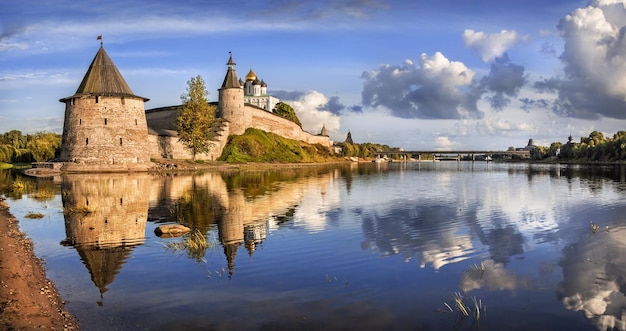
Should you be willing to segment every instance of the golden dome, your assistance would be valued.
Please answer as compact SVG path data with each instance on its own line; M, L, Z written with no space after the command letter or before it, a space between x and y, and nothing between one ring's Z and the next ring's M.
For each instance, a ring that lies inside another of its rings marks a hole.
M253 71L251 67L249 73L245 76L246 81L253 81L257 79L257 77L255 73Z

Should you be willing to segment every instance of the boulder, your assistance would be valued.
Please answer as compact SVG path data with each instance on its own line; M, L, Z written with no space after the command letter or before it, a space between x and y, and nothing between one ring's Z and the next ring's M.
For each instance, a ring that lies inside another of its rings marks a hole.
M166 225L161 225L156 228L154 232L157 236L162 237L160 236L169 237L175 237L180 236L190 231L190 228L187 227L180 224L164 224Z

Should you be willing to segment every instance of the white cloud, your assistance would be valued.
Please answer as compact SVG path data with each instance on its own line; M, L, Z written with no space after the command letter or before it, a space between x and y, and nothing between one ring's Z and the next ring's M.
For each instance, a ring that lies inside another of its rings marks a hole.
M469 118L481 118L482 114L476 107L477 96L464 92L463 89L469 88L475 73L466 67L462 62L448 60L440 51L430 56L422 54L419 59L419 66L415 65L413 61L406 59L402 65L395 65L385 64L380 66L378 70L363 72L361 78L365 80L362 95L363 105L373 108L381 106L385 107L395 116L403 118L454 119L469 117Z
M322 108L328 104L328 100L324 94L316 91L309 91L309 92L300 96L295 100L282 100L292 106L302 124L304 130L315 134L320 133L323 124L329 132L329 134L338 133L340 126L340 117Z
M517 31L502 30L496 34L488 34L484 32L480 32L470 29L466 29L463 34L463 39L465 46L478 52L484 62L488 62L500 57L511 47L523 40L526 40L528 37L518 35Z
M459 145L459 144L452 141L446 136L439 136L437 137L436 137L434 142L435 148L435 150L445 151L446 150L451 150L456 149Z
M626 29L626 7L624 1L604 1L593 1L586 7L576 9L561 20L558 26L560 33L564 40L564 50L560 57L564 65L565 76L546 79L537 83L536 87L546 91L556 92L558 96L552 107L558 115L597 120L602 116L611 118L626 119L626 37L624 33Z

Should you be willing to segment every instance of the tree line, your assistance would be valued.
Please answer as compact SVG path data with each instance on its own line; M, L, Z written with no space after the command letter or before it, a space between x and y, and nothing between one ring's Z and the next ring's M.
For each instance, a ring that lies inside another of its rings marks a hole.
M549 158L554 158L569 161L574 161L589 162L593 161L602 162L619 162L626 161L626 131L620 131L616 133L611 137L605 137L604 134L598 131L593 131L586 137L581 137L579 142L575 142L570 135L568 143L553 142L549 147L543 146L537 146L537 148L531 151L531 157L536 160L541 160Z
M62 138L60 134L45 132L40 132L32 134L23 135L21 131L17 130L12 130L0 135L0 162L7 163L17 163L40 162L49 160L59 156Z
M343 150L342 152L344 156L351 157L367 158L371 158L375 157L376 153L381 152L390 151L394 151L395 149L385 145L373 143L349 143L345 142L343 145Z

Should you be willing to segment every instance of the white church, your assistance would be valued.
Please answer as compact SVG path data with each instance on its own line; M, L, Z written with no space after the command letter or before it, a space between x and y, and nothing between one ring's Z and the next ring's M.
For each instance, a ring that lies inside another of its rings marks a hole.
M268 111L272 111L280 100L277 98L267 94L267 84L263 80L259 80L257 76L251 68L245 78L245 82L239 79L239 83L244 91L244 102L258 107Z

